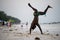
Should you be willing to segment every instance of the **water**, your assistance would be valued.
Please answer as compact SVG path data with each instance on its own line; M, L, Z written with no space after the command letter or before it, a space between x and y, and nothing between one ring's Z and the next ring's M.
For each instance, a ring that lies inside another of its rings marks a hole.
M41 26L42 30L44 33L60 34L60 24L41 24L40 26ZM22 28L20 24L16 25L17 27L21 31L22 30L23 32L29 31L29 28L30 28L30 24L27 25L27 26L24 24ZM39 29L37 26L33 32L40 32ZM19 27L19 28L18 27ZM21 29L20 29L21 28Z
M44 24L46 25L41 25L42 29L42 30L47 32L48 31L50 33L60 33L60 24Z

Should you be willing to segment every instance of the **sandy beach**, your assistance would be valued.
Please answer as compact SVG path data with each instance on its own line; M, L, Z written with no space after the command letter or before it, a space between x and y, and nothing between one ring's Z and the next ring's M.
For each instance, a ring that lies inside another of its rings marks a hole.
M41 27L43 31L44 34L43 35L39 33L41 32L39 31L38 27L33 31L32 32L31 36L29 33L28 35L29 31L29 26L31 25L23 25L23 26L22 28L20 24L15 24L14 26L13 24L11 28L10 28L6 26L0 26L0 40L35 40L35 37L39 37L40 39L41 40L60 40L60 24L45 24L43 25L42 23Z

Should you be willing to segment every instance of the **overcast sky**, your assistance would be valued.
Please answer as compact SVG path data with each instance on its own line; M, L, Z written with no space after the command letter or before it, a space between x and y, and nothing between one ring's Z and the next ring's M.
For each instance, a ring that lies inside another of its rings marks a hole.
M30 4L37 9L39 10L37 11L44 11L48 5L52 6L53 8L48 9L46 16L39 16L39 23L48 23L46 22L50 23L48 22L60 21L60 0L0 0L0 10L3 11L8 15L15 17L19 19L23 22L27 22L31 23L33 19L34 15L33 17L33 11L28 5L28 3L32 3Z

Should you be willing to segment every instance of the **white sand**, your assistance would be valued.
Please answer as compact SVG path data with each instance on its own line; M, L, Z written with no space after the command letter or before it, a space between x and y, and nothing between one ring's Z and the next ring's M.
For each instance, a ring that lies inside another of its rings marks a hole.
M41 35L39 30L38 27L33 31L32 32L31 36L29 33L28 35L29 31L29 26L31 25L26 25L28 26L24 25L22 28L21 25L14 25L10 28L9 28L6 26L4 26L0 27L0 40L34 40L35 37L38 37L42 40L60 40L60 24L53 24L49 25L41 25L41 27L44 33L45 34ZM57 37L56 34L59 34ZM9 32L9 30L10 30L10 31Z

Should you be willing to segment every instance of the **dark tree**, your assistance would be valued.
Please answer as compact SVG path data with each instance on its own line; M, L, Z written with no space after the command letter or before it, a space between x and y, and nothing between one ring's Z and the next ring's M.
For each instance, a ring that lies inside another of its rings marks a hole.
M7 21L12 20L14 22L11 22L17 24L21 22L22 21L17 18L10 16L7 15L7 13L6 15L4 11L0 11L0 20Z

